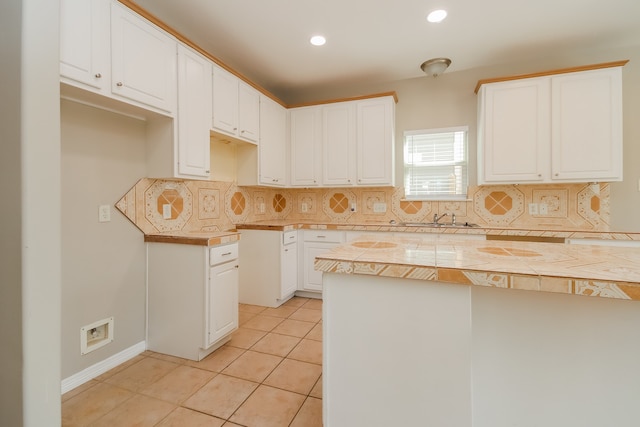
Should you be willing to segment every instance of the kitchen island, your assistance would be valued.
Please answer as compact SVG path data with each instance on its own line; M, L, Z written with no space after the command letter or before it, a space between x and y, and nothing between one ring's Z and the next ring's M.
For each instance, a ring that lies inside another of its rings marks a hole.
M640 425L640 414L635 409L640 392L640 327L640 273L640 249L543 243L491 241L454 241L374 235L362 237L317 257L316 268L323 271L324 417L326 426L447 426L458 427L557 426L607 426L628 427Z

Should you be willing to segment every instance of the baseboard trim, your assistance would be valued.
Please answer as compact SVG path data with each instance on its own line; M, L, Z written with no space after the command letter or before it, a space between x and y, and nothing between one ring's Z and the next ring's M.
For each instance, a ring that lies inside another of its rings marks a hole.
M142 353L146 350L146 341L142 341L118 353L83 370L69 377L62 380L61 385L61 395L95 378L113 368L125 362Z

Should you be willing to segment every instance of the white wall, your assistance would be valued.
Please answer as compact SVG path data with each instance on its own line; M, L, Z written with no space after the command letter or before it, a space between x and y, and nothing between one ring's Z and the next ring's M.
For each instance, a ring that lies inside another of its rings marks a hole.
M633 427L640 425L640 414L635 409L640 391L640 371L635 368L640 354L640 332L636 326L640 323L639 302L538 292L472 287L473 369L473 427L537 427L541 426L592 427L608 426Z
M61 100L62 230L62 379L66 378L84 369L140 342L145 340L145 248L142 234L127 218L114 208L114 203L120 199L139 178L146 176L145 122L70 101ZM85 325L113 316L115 341L84 356L80 355L80 328ZM98 209L100 205L111 205L111 222L98 223Z
M0 2L0 54L3 58L0 70L0 176L2 200L2 211L0 225L0 389L0 426L60 426L60 254L59 110L58 61L58 0L11 0Z

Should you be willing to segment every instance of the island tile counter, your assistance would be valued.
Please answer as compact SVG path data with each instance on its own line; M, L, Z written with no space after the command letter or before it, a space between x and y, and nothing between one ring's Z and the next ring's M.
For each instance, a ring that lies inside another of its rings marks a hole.
M640 300L640 249L636 248L511 241L480 241L448 240L445 234L436 239L429 239L418 237L398 237L382 235L366 235L332 250L316 258L315 269L323 272L403 278L459 284L551 292L632 300Z
M640 425L637 400L640 395L640 327L640 257L640 248L531 242L449 239L445 236L391 236L380 234L366 234L317 256L315 266L322 273L323 303L323 417L325 425L336 427L367 426L528 427L636 427Z

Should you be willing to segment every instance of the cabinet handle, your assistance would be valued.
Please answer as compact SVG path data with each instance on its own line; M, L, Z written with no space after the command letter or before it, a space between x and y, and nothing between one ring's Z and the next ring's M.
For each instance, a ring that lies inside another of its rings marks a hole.
M221 256L228 256L232 254L232 252L228 252L221 254Z
M288 249L284 249L284 252L288 252L290 250Z
M122 82L118 82L117 81L116 86L121 87L123 86L123 83Z
M234 268L238 269L239 267L239 265L235 265Z
M95 78L100 78L103 76L99 73L97 73L96 75L95 73Z
M210 173L210 170L208 170L204 171L208 174Z
M559 173L555 173L555 176L559 176Z
M236 131L237 129L237 127L234 127L233 130Z
M542 174L538 174L538 177L542 177Z
M326 235L318 235L315 237L320 238L326 238Z

